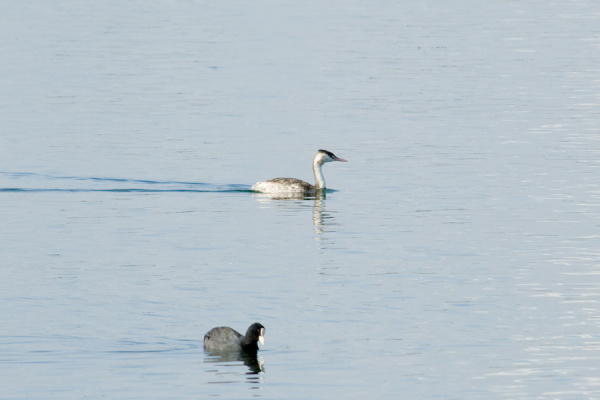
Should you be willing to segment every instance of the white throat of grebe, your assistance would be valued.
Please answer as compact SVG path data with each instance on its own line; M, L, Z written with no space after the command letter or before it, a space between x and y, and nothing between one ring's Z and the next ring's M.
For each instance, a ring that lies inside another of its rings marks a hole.
M329 151L320 149L313 160L313 170L315 178L315 185L316 189L322 189L326 188L326 184L322 169L323 164L334 161L347 162L347 160L338 157Z

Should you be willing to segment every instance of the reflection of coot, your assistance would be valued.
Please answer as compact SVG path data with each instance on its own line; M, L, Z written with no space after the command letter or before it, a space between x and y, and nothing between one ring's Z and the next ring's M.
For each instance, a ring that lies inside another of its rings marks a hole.
M258 374L264 371L263 360L258 358L256 352L236 351L207 351L207 353L211 357L206 359L206 362L211 363L228 363L236 361L242 361L244 365L249 368L248 374Z
M264 326L259 323L253 323L248 329L245 336L243 336L232 328L226 327L216 327L207 332L204 337L204 348L208 351L235 351L256 352L258 348L257 342L260 341L264 345Z

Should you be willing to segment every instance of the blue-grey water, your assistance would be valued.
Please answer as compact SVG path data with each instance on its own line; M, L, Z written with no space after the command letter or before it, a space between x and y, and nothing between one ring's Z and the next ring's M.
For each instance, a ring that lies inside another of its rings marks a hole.
M0 21L0 399L251 399L600 399L600 6L596 0L293 2L269 1L4 1ZM311 158L322 147L349 161L324 166L329 189L325 197L280 200L249 192L252 183L282 175L312 180ZM243 332L255 320L266 325L266 342L253 361L204 353L203 334L214 326L227 325Z

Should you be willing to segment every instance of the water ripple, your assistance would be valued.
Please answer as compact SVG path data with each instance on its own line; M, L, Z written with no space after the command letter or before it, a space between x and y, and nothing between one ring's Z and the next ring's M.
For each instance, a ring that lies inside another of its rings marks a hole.
M241 184L227 184L223 185L201 182L169 181L164 181L141 179L113 178L99 177L61 176L24 172L0 172L0 192L138 192L145 193L168 192L250 192L250 186ZM13 186L8 183L18 179L20 184L24 179L28 181L23 185ZM73 183L68 187L63 186L64 180Z

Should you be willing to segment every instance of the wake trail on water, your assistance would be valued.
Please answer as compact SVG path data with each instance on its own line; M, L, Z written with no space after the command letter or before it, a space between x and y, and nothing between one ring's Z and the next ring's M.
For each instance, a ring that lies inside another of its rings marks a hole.
M130 192L149 193L172 192L251 192L250 185L236 184L229 184L223 185L201 182L169 181L138 179L94 177L62 176L24 172L0 172L0 192Z

